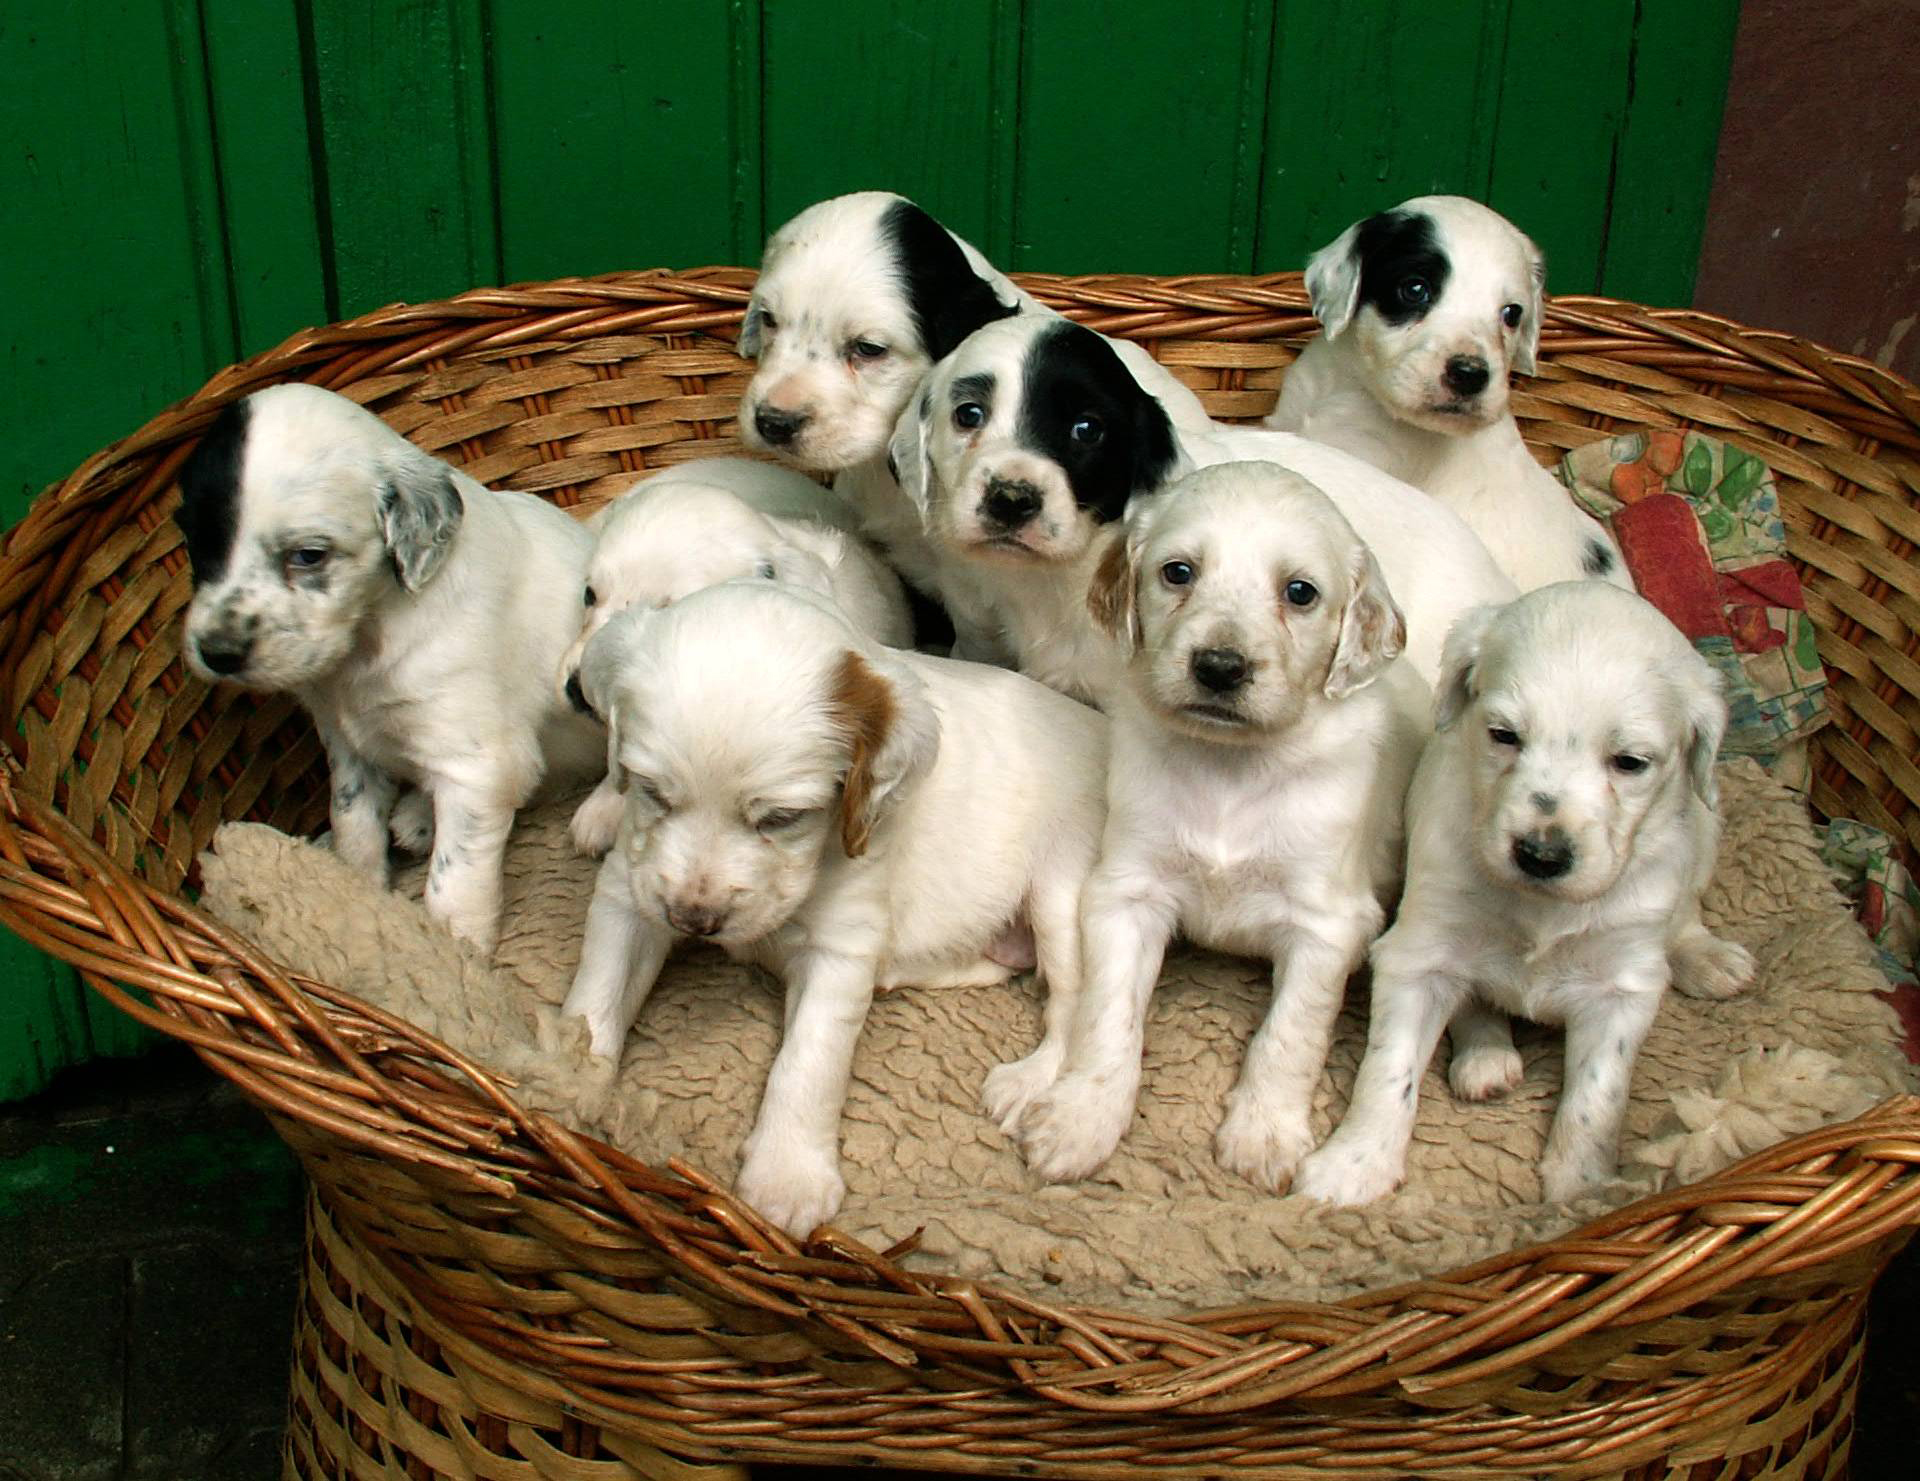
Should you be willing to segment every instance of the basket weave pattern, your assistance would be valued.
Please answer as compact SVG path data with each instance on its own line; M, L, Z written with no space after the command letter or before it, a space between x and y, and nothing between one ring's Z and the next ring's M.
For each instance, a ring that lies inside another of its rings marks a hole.
M752 275L718 268L486 290L307 332L214 380L49 491L0 554L0 644L13 723L0 784L0 922L67 960L125 1011L191 1044L271 1112L316 1185L288 1474L592 1478L681 1475L681 1458L845 1461L1040 1474L1252 1474L1818 1476L1843 1469L1865 1290L1920 1215L1920 1101L1908 1099L1772 1149L1705 1182L1639 1202L1561 1240L1340 1305L1270 1303L1172 1316L1058 1307L1033 1294L921 1271L830 1233L802 1248L688 1167L649 1168L518 1107L509 1088L435 1041L324 984L294 979L181 900L196 855L221 821L246 816L305 831L325 820L324 766L310 728L288 702L210 689L181 669L176 639L190 581L171 513L178 466L224 404L267 383L302 378L348 392L480 480L580 506L605 499L647 467L738 449L729 420L748 371L730 348ZM1515 395L1524 433L1544 456L1629 427L1700 428L1771 462L1829 674L1835 722L1815 738L1815 804L1919 844L1920 392L1870 364L1699 314L1566 298L1548 308L1539 375ZM1100 329L1141 339L1222 417L1259 417L1312 326L1297 274L1259 279L1026 278L1036 295Z

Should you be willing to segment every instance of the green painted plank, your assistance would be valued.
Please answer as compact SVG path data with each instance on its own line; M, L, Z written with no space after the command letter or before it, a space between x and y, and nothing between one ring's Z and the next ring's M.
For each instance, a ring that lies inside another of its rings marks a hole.
M1279 0L1255 265L1259 271L1293 270L1355 220L1417 195L1448 192L1485 199L1493 146L1492 123L1501 93L1508 0L1466 0L1438 5L1430 0Z
M1714 173L1718 140L1739 13L1739 0L1640 0L1633 42L1631 99L1618 152L1600 285L1606 294L1657 305L1690 304Z
M1232 269L1235 218L1246 214L1243 127L1264 96L1269 13L1265 4L1137 6L1120 15L1102 0L1042 0L1027 7L1021 73L1014 266L1074 273L1112 271L1171 273Z
M1617 143L1627 111L1634 0L1593 0L1584 4L1521 2L1511 10L1488 202L1525 230L1546 253L1549 291L1562 294L1591 292L1597 289Z
M728 262L734 257L731 215L729 14L721 5L688 7L665 0L580 0L560 10L542 0L501 0L492 10L494 100L499 142L501 235L506 275L516 281L648 267L685 267Z
M911 197L950 227L973 240L983 240L994 217L991 118L994 0L949 0L944 5L915 0L768 0L762 36L764 217L769 231L812 202L849 191L890 188Z
M80 985L72 968L33 949L11 933L0 931L0 1103L20 1098L40 1090L58 1069L93 1057L88 1006L82 998L95 996Z

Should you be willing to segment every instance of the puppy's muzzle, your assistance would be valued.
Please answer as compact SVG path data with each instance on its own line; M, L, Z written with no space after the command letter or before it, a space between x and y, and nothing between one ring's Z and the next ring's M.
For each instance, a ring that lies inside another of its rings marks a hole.
M990 528L1003 532L1012 532L1031 522L1043 507L1044 497L1041 490L1029 481L990 478L979 507L983 523Z
M674 905L667 906L666 915L669 925L675 930L690 937L709 938L719 934L727 921L727 912L716 907L705 905Z
M1511 854L1515 867L1531 879L1549 881L1565 876L1573 868L1575 852L1571 841L1563 829L1552 827L1536 833L1525 834L1515 839L1511 847Z
M1442 377L1449 390L1459 397L1473 397L1485 390L1490 380L1489 366L1482 357L1460 355L1452 357L1446 362Z
M252 647L251 637L231 638L218 638L209 636L197 639L195 645L201 662L210 672L230 676L245 667Z
M1244 653L1229 647L1212 647L1194 651L1190 659L1190 669L1195 681L1206 690L1219 695L1229 695L1244 686L1251 672L1251 666Z
M762 404L754 413L754 427L761 438L770 446L783 447L790 444L812 418L808 413L783 410Z

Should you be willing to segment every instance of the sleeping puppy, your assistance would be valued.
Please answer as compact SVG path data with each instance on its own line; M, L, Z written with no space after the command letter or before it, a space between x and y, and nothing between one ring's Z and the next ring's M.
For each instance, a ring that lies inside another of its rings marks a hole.
M425 905L458 936L489 952L497 939L503 853L514 816L544 779L581 782L599 774L605 753L601 728L555 694L552 675L583 617L580 591L591 535L565 513L528 494L490 490L422 451L348 399L311 385L291 384L264 389L229 406L203 438L181 474L182 501L175 517L185 537L195 583L183 644L188 665L202 677L293 694L313 717L329 761L333 844L340 856L383 884L387 880L389 827L399 783L411 783L431 803L433 847Z
M627 802L618 837L598 876L577 976L562 1011L588 1021L595 1053L614 1058L676 940L702 938L777 974L786 985L786 1027L736 1185L740 1196L782 1227L802 1235L836 1211L844 1191L837 1160L838 1125L856 1039L875 987L994 984L1010 974L989 952L1024 912L1050 993L1042 1056L1057 1059L1079 990L1079 897L1098 845L1104 805L1105 719L1012 672L881 647L814 595L773 582L737 582L709 588L663 609L621 613L589 641L580 676L587 700L609 720L609 762Z
M1309 261L1305 281L1324 331L1289 370L1269 425L1342 448L1429 493L1462 516L1522 591L1565 579L1597 578L1631 590L1632 584L1613 539L1526 450L1509 405L1509 371L1535 372L1546 268L1538 248L1501 215L1465 197L1420 197L1355 224Z
M699 589L736 579L764 579L804 587L832 600L857 630L886 646L907 646L912 638L911 616L897 575L852 531L852 514L830 493L793 470L745 459L715 458L675 466L651 476L604 509L588 526L596 533L583 591L585 615L579 634L560 662L559 691L578 708L585 708L576 673L587 641L610 617L632 606L663 607ZM598 856L611 845L624 804L609 775L575 811L572 835L581 852Z
M1324 491L1373 551L1407 621L1409 659L1424 678L1436 674L1441 643L1452 619L1474 605L1509 599L1515 592L1470 529L1435 501L1352 456L1288 434L1209 423L1205 431L1177 427L1157 399L1143 391L1102 338L1064 320L1021 316L979 329L936 367L895 430L890 452L901 482L958 580L964 576L1004 634L1021 670L1067 693L1099 701L1122 672L1110 644L1094 627L1082 599L1092 573L1115 537L1111 526L1185 469L1222 462L1263 459L1287 468Z
M1250 1045L1215 1143L1220 1165L1269 1189L1283 1189L1312 1141L1307 1117L1348 979L1382 925L1399 882L1402 800L1426 727L1427 687L1399 656L1406 629L1376 560L1329 500L1301 477L1268 463L1235 463L1197 471L1137 517L1096 576L1087 601L1129 655L1128 684L1114 702L1107 828L1083 908L1084 999L1057 1082L995 1109L1019 1137L1031 1167L1051 1180L1087 1177L1113 1152L1131 1120L1139 1084L1145 1010L1171 937L1273 962L1273 1005Z
M1580 581L1535 590L1509 605L1468 614L1450 635L1436 705L1437 732L1421 759L1408 799L1408 884L1394 927L1375 945L1369 1041L1347 1114L1336 1133L1302 1165L1297 1190L1330 1202L1355 1205L1379 1198L1401 1181L1420 1080L1449 1013L1475 997L1531 1019L1567 1026L1565 1083L1540 1166L1545 1198L1568 1199L1613 1176L1633 1063L1670 979L1695 996L1724 997L1744 988L1754 972L1748 952L1707 932L1698 905L1717 851L1714 759L1727 718L1716 674L1666 618L1642 599L1598 582Z

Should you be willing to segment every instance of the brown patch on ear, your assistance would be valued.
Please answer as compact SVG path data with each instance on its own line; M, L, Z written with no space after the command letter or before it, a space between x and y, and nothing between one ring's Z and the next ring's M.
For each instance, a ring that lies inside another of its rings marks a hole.
M873 760L891 733L895 717L895 702L891 686L854 650L845 651L835 672L829 703L831 711L848 738L852 753L841 796L841 842L848 858L861 857L867 849L871 827L870 806Z
M1126 540L1123 536L1113 540L1097 565L1090 582L1087 594L1087 606L1095 625L1109 636L1120 637L1124 629L1130 632L1134 623L1134 575L1128 553Z

